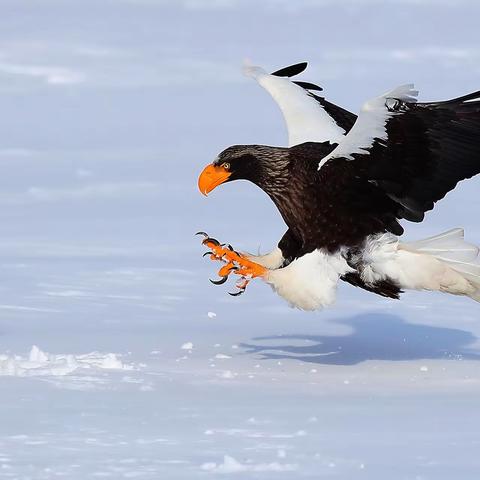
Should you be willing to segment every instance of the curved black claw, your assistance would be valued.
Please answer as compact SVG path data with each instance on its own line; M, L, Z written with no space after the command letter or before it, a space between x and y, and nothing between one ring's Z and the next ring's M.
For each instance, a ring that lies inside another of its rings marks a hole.
M213 255L213 252L209 251L206 252L201 256L204 257L208 255Z
M208 234L202 231L197 232L195 235L201 235L205 237L206 238L210 237L209 236Z
M231 244L222 244L223 247L225 245L228 249L234 253L239 256L242 256L235 250L234 249Z
M212 244L216 246L220 246L220 242L214 238L209 237L207 236L202 242L204 245L207 242L211 242Z
M224 276L219 280L215 281L210 279L210 282L216 285L221 285L225 283L228 279L228 276Z
M235 293L227 292L229 295L234 296L238 296L244 293L245 291L245 289L240 289L239 291Z

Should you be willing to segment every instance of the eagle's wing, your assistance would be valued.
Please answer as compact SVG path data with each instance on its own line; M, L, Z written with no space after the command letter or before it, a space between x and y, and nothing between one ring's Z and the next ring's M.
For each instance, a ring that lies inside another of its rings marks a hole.
M245 74L255 79L272 97L280 107L286 123L289 137L288 146L292 146L307 142L323 142L338 143L354 124L356 119L356 115L326 100L322 97L314 93L322 90L322 88L309 82L295 81L289 79L304 71L307 66L306 61L282 69L269 74L261 67L248 65L244 67Z
M323 90L317 85L308 82L291 80L291 78L303 72L307 66L306 62L296 64L286 67L269 74L261 67L249 65L244 65L244 73L253 78L269 93L276 102L281 110L288 130L288 147L308 142L328 142L335 144L339 142L355 123L357 116L347 110L328 101L317 93ZM247 254L250 259L270 269L279 267L291 261L299 247L298 241L289 229L279 242L278 247L266 255L255 255Z
M416 92L411 85L404 85L368 102L363 107L355 125L335 149L320 162L319 169L341 168L340 163L349 162L349 169L353 171L352 182L367 182L385 195L395 217L419 222L423 220L425 212L433 209L434 203L442 198L462 180L480 173L480 91L448 101L431 103L416 103Z

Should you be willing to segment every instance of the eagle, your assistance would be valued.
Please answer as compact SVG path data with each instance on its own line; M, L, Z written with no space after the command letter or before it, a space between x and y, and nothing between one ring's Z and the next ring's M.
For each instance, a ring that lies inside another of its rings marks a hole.
M269 73L260 67L247 65L244 71L269 93L280 107L288 130L288 146L234 145L224 150L199 174L198 187L205 196L219 185L236 180L248 180L263 190L276 205L288 229L274 250L264 255L241 253L202 232L204 243L212 260L221 260L220 280L212 283L223 284L231 273L239 275L237 295L244 292L248 282L255 278L261 278L292 306L305 310L316 310L333 304L339 280L382 296L397 299L406 289L437 291L466 296L480 302L480 277L479 248L465 241L463 229L457 228L417 242L403 242L398 239L404 233L403 222L422 222L427 212L462 180L470 178L480 172L480 91L445 101L422 103L417 101L418 94L413 85L403 85L364 103L358 116L326 100L321 94L322 88L312 83L291 79L305 70L307 63L303 62Z

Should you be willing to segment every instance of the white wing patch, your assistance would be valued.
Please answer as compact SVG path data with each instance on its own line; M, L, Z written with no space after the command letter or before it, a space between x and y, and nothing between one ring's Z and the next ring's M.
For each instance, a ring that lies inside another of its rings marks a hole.
M288 147L307 142L325 142L338 143L344 136L346 131L338 125L334 120L314 98L303 88L295 84L287 78L270 75L263 68L256 66L244 65L244 73L253 78L269 93L281 109L288 131Z
M361 154L365 154L367 148L371 147L375 139L387 139L387 134L385 126L389 118L402 112L393 111L387 108L388 102L398 100L410 103L415 103L418 91L414 90L414 84L406 84L398 87L380 96L370 100L364 104L358 117L353 127L340 143L330 154L323 158L319 165L319 169L330 159L340 157L353 160L352 155L356 153Z

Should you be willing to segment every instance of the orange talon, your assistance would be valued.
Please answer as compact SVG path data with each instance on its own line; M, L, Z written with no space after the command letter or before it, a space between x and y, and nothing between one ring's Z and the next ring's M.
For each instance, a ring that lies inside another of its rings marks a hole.
M228 276L232 271L232 270L236 270L238 268L232 263L228 263L221 268L218 273L219 276L222 277Z
M267 273L267 269L261 265L250 260L238 253L229 245L223 245L215 239L210 237L205 232L198 232L205 237L202 243L210 250L203 255L210 255L210 259L221 261L225 263L218 273L220 280L210 282L219 285L225 283L232 272L241 277L240 281L236 285L239 290L238 292L230 295L237 296L244 292L250 280L257 277L263 277Z
M249 279L258 277L262 277L267 273L267 269L261 265L251 261L243 257L239 263L240 268L233 273Z
M226 263L238 262L242 257L236 252L219 244L216 244L214 240L213 243L211 239L207 238L202 243L212 252L212 256L216 259L222 260L228 262Z

